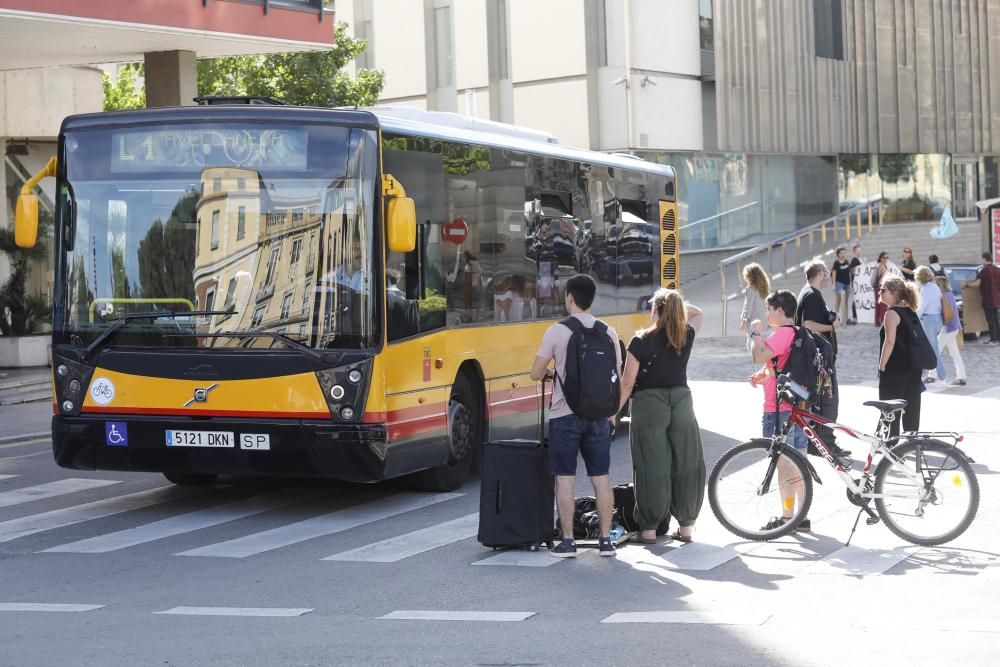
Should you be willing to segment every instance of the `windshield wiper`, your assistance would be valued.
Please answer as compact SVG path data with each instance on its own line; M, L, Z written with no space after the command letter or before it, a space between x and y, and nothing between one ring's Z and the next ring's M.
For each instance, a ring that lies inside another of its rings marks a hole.
M94 340L84 351L81 360L85 361L108 340L131 320L146 319L176 318L183 316L194 316L231 315L233 311L196 310L194 311L156 311L126 314L115 320L113 324Z
M255 338L263 337L278 340L284 343L290 348L299 352L322 364L330 364L330 359L326 354L304 344L284 334L267 331L226 331L222 332L199 334L200 337Z

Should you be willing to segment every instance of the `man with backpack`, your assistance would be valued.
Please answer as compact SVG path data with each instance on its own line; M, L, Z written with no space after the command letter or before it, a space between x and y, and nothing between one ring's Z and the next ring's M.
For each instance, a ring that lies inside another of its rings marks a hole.
M590 276L581 274L572 277L565 284L565 305L570 317L550 327L545 333L530 375L533 380L554 377L549 416L549 446L550 468L555 480L562 541L550 551L554 557L575 557L576 551L572 525L575 507L574 486L578 454L582 456L595 493L599 518L599 552L601 556L615 556L615 547L609 538L615 502L609 478L612 419L618 411L621 379L621 351L617 332L589 313L598 286ZM548 368L553 360L555 368Z

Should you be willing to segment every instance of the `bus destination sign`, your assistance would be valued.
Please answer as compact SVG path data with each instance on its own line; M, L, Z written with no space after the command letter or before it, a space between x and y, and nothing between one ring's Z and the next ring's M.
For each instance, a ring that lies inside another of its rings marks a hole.
M286 170L305 170L308 164L307 155L308 137L307 130L243 128L219 129L141 129L113 133L111 149L111 173L182 171L211 167L271 168Z

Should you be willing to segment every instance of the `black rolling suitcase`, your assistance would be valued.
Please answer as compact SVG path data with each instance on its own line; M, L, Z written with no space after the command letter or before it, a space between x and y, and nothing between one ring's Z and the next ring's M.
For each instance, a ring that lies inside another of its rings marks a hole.
M548 443L544 435L545 415L545 389L543 381L538 440L506 440L486 442L483 446L478 541L485 546L495 548L525 548L535 552L542 544L551 545L554 533L554 483L549 470Z

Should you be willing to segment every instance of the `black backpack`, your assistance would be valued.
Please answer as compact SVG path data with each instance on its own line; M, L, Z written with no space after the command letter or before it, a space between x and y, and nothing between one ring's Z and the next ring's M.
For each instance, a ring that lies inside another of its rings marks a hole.
M617 365L616 343L609 338L607 325L597 319L591 328L585 327L576 317L570 317L560 322L573 332L567 345L564 378L557 377L568 405L575 415L590 420L605 419L617 414L619 408L621 379Z
M925 333L917 315L911 310L903 308L897 308L897 313L900 314L900 319L906 321L905 326L908 331L906 338L906 344L909 350L910 363L914 369L927 370L934 370L937 366L937 357ZM901 334L897 330L897 341Z
M826 400L832 398L833 349L830 341L820 334L814 333L804 326L782 325L793 327L795 331L788 358L784 367L779 369L777 365L777 357L771 361L778 373L786 374L806 391L807 395L801 398L811 404L821 404Z

